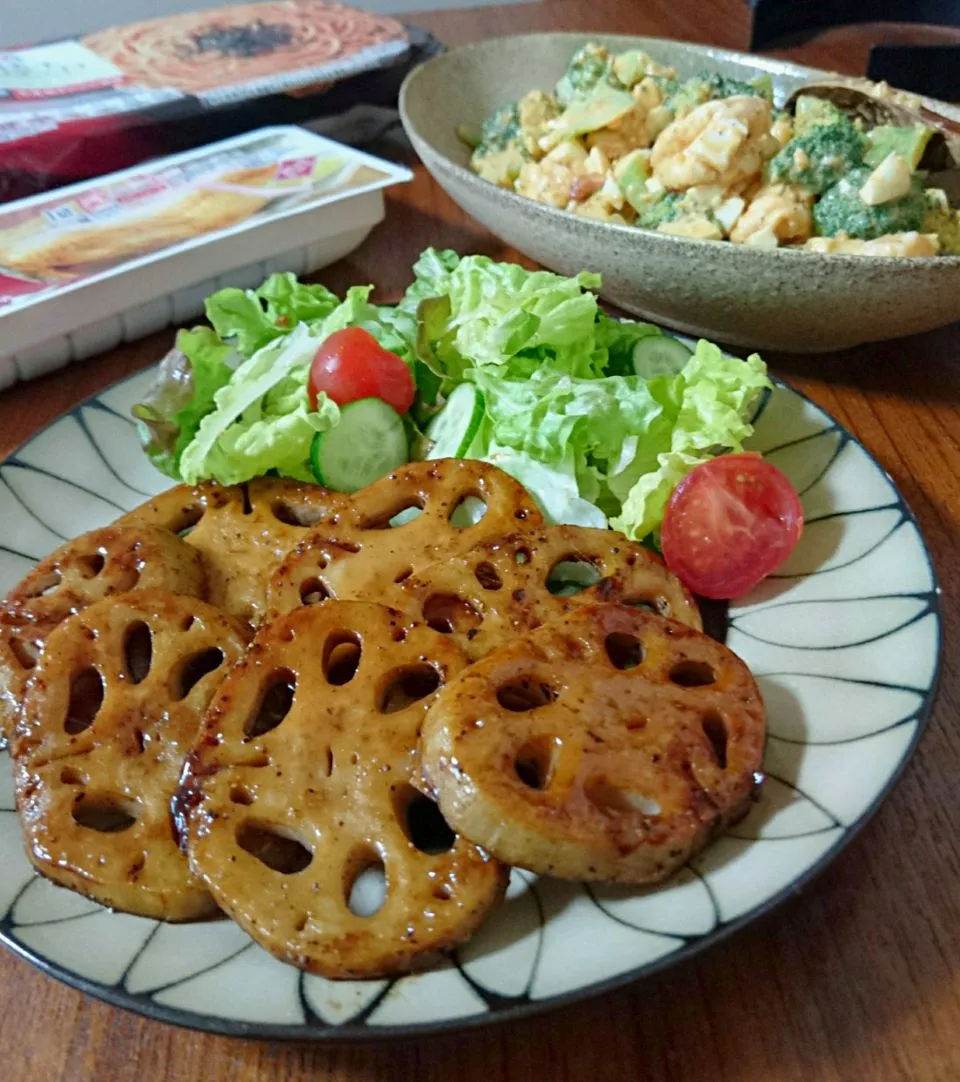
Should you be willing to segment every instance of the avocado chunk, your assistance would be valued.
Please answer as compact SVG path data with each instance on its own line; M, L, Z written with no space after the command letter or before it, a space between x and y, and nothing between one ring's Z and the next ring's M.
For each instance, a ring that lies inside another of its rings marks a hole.
M639 210L647 205L649 201L649 193L645 183L650 175L648 157L641 151L632 151L621 160L617 172L617 182L621 192L626 199L635 210Z
M868 144L863 161L868 165L879 165L891 153L896 153L906 159L912 170L916 170L930 140L935 133L934 129L919 124L905 127L890 125L879 125L866 133Z
M598 84L589 94L576 97L562 114L548 123L548 129L541 141L542 148L548 150L566 140L607 127L630 112L636 106L632 95L625 91L616 89L606 84Z

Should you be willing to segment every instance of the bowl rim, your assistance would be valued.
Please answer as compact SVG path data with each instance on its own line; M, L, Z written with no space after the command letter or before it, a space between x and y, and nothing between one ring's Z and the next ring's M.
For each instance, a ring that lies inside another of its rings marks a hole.
M481 198L504 199L519 210L534 208L558 224L574 222L597 231L598 236L641 237L654 243L673 246L679 253L685 248L693 255L708 246L714 251L719 244L734 248L743 259L758 256L806 265L811 257L829 257L829 266L887 271L913 269L919 272L941 267L945 270L960 270L960 255L910 256L883 256L843 253L813 252L794 247L766 249L671 234L636 226L609 222L573 215L565 209L555 208L485 180L438 149L434 143L411 119L408 104L413 89L428 70L440 68L467 54L492 53L505 42L533 42L547 38L567 39L574 48L576 43L614 38L654 44L677 45L724 60L734 60L754 67L761 72L798 76L826 76L843 79L852 77L779 59L678 39L600 32L545 31L526 34L502 35L464 44L427 60L407 74L399 91L399 111L403 128L426 166L418 142L427 147L460 182L466 184ZM917 94L924 104L960 121L960 107Z

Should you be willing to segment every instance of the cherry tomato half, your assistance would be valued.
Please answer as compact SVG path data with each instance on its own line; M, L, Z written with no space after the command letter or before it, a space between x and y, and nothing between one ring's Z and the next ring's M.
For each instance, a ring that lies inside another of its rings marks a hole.
M402 415L411 407L415 393L414 380L406 364L395 354L384 349L369 332L357 327L349 327L332 333L320 346L311 365L308 389L312 406L316 409L317 395L323 391L340 406L363 398L378 397Z
M714 599L732 599L743 595L784 562L797 544L803 529L803 511L799 496L785 474L756 454L747 453L717 457L694 468L677 486L668 502L661 533L661 545L665 561L692 592Z

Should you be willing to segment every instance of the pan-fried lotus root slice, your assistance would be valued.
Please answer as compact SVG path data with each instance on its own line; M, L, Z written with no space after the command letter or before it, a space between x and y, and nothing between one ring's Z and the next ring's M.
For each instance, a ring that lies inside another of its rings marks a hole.
M183 535L201 553L207 568L209 601L223 610L257 624L263 616L265 585L277 563L302 539L313 525L343 510L345 498L317 485L282 479L261 478L242 485L225 487L210 483L193 487L179 485L152 499L119 520L124 523L148 523Z
M440 632L449 634L474 661L518 635L559 618L579 604L612 601L643 607L700 630L702 626L696 603L680 582L652 552L608 530L562 526L523 531L480 543L464 554L434 564L399 584L403 609Z
M354 494L347 510L317 528L278 568L268 589L268 608L275 613L289 612L300 605L328 597L395 604L404 601L395 584L432 563L466 551L479 542L514 531L521 526L541 527L544 521L524 488L502 470L475 460L444 459L412 462Z
M485 657L440 692L426 719L420 744L424 775L450 825L507 863L563 878L649 884L666 877L721 829L747 811L761 765L765 731L764 705L750 671L730 650L697 631L649 613L614 604L579 607L558 623L545 626Z
M175 838L169 809L186 753L196 740L205 708L228 667L244 653L246 625L199 600L158 591L138 591L106 599L67 619L51 634L29 684L14 743L17 800L29 858L44 876L119 910L167 920L189 920L209 914L216 908L202 882L193 876Z
M462 653L445 638L378 604L332 602L283 616L259 630L247 658L231 672L211 706L197 750L189 759L175 807L186 825L191 868L205 880L218 904L272 954L301 968L333 979L383 976L421 968L469 936L504 893L506 870L449 830L433 803L413 788L418 730L435 692L466 665Z
M44 640L62 620L104 597L136 589L163 588L171 592L202 596L205 588L205 575L199 554L182 540L162 529L112 526L85 534L62 546L36 566L9 594L0 611L0 734L9 736L23 697L26 681L40 654Z

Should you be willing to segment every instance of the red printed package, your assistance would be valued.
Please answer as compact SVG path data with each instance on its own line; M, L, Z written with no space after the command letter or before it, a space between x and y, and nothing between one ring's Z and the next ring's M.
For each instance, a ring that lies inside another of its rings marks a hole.
M428 36L387 17L319 0L269 0L160 18L99 31L74 40L0 52L0 202L129 167L159 155L182 151L270 123L308 123L367 105L392 105L403 74L436 46Z

